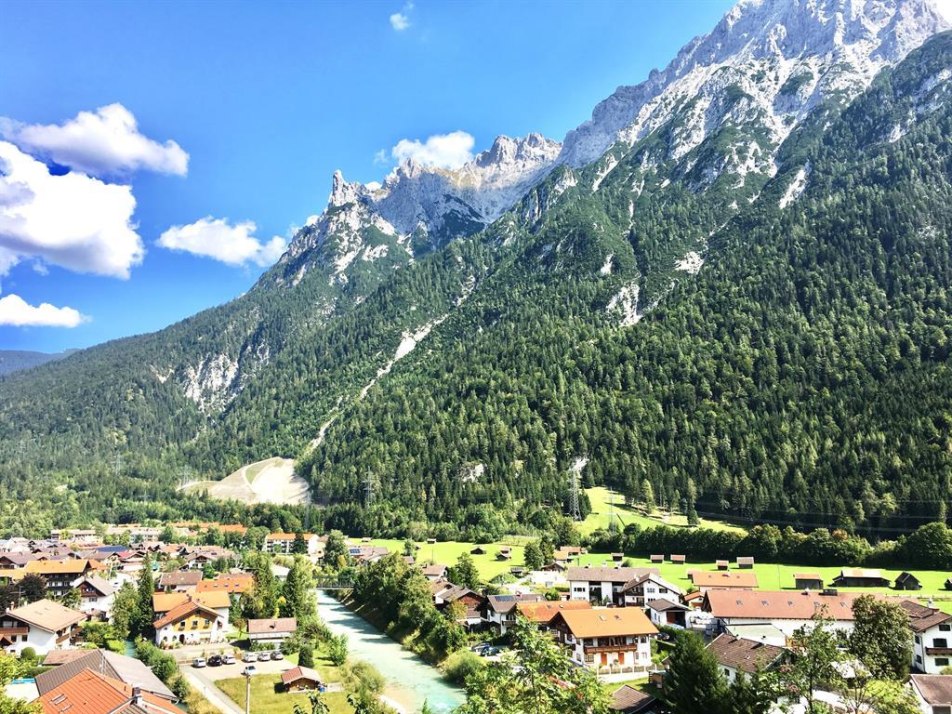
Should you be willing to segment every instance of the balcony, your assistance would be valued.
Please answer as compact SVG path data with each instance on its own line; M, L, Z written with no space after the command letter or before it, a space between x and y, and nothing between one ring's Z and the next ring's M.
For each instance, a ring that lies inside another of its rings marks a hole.
M926 647L925 652L927 656L952 656L952 647Z
M635 642L630 644L607 644L595 646L585 646L583 649L586 655L591 655L603 653L620 652L634 652L638 650L639 645Z

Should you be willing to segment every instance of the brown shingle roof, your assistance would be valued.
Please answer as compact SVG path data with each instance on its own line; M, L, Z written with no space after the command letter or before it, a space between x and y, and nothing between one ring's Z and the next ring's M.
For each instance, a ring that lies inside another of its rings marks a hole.
M217 619L219 615L215 611L192 600L188 600L180 605L174 607L162 617L153 623L154 628L157 630L169 624L188 616L194 612L205 615L210 619Z
M525 602L537 602L544 599L542 595L536 594L522 594L518 595L489 595L487 598L488 606L494 611L501 614L506 614L512 611L518 603Z
M572 581L607 582L622 584L648 573L660 574L657 568L616 567L593 566L591 567L569 567L566 574L567 580Z
M632 635L652 635L658 632L642 610L635 608L600 608L588 610L572 610L559 612L551 621L556 627L561 621L575 637L606 637Z
M952 705L952 675L930 675L914 674L909 678L913 686L927 703L931 705Z
M297 627L297 623L296 618L273 618L269 619L254 619L248 620L248 634L269 634L292 633L296 631Z
M188 586L196 586L202 579L202 573L197 570L189 570L185 571L177 571L162 573L159 579L159 587L174 587L183 585Z
M97 649L98 650L71 650L77 655L50 670L37 675L36 682L38 693L42 695L58 687L67 681L87 669L137 687L169 700L175 699L174 693L144 664L133 658ZM48 665L52 664L49 655L44 662Z
M560 612L571 610L592 610L591 603L587 601L573 600L566 601L547 601L518 603L516 607L518 613L527 618L530 622L548 624Z
M946 623L952 619L952 615L947 614L936 608L923 606L916 602L909 600L904 600L899 604L907 614L909 618L909 622L911 629L915 632L923 632L937 625Z
M297 666L281 674L281 678L284 685L288 686L297 681L306 680L313 682L321 682L319 672L309 668L300 666Z
M623 712L626 714L635 714L650 706L655 701L653 697L628 685L623 685L613 692L611 696L610 708L615 711Z
M783 648L760 642L737 638L727 634L721 634L710 643L707 647L715 656L721 665L751 674L759 670L764 670L780 659L784 652Z

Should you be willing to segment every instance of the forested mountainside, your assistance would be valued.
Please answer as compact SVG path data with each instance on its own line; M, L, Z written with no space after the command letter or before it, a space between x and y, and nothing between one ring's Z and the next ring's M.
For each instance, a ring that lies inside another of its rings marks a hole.
M275 455L295 456L332 522L360 526L537 518L538 509L561 502L573 467L586 483L608 483L632 493L646 477L663 500L708 513L793 524L903 530L944 514L950 488L948 339L952 336L950 213L952 37L939 34L903 61L909 51L945 25L924 0L841 4L744 1L708 36L692 42L667 69L635 88L622 88L561 145L536 136L502 141L456 173L404 165L382 185L349 184L336 175L328 208L301 231L285 256L243 297L152 335L113 342L0 381L1 496L28 499L67 518L138 517L171 502L181 510L198 502L172 495L184 472L220 477L243 462ZM377 498L373 509L358 508L369 482Z
M33 351L15 350L0 350L0 376L10 374L44 364L67 356L71 351L60 353L46 353Z

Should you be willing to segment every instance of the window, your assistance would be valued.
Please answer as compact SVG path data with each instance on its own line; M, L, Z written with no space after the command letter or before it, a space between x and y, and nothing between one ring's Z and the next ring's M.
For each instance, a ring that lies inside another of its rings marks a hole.
M948 624L940 624L939 626L939 630L943 632L948 632L952 631L952 625Z
M933 714L952 714L952 707L946 706L934 706L932 709Z
M946 638L933 638L933 647L938 648L944 648L948 647Z
M917 654L916 653L915 658L916 662L920 664L922 663L922 659L921 655Z
M914 638L915 643L918 644L921 642L920 636L919 635L915 635Z
M936 657L935 660L935 665L943 667L948 666L950 661L948 657Z

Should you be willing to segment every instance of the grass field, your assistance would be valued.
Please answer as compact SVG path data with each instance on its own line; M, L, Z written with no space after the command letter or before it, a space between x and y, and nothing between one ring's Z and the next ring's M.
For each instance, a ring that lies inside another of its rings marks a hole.
M251 711L257 714L291 714L296 703L300 705L309 712L309 703L306 693L289 693L281 691L280 674L270 674L251 677ZM245 705L246 684L244 677L236 677L217 681L215 685L244 711ZM331 714L353 714L353 708L348 704L346 692L331 692L323 694L323 700L328 706Z
M622 495L605 487L593 487L585 490L593 510L578 527L582 535L588 535L599 528L607 529L612 519L620 529L635 522L643 528L647 528L663 525L675 527L687 527L687 520L685 515L662 515L657 513L649 517L637 510L623 505L624 499ZM732 531L743 533L744 529L724 522L701 519L700 526L707 529Z
M500 573L508 572L510 567L524 565L524 546L514 544L523 539L513 539L511 543L506 541L483 545L486 554L472 556L482 578L488 581ZM450 566L455 564L461 553L469 553L477 544L464 542L448 541L431 544L424 542L417 542L416 559L422 563L434 562L438 564ZM371 544L386 547L392 552L403 554L404 541L388 539L372 539ZM502 546L511 547L512 560L497 560L497 553Z

